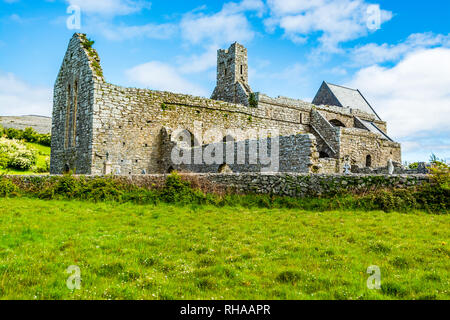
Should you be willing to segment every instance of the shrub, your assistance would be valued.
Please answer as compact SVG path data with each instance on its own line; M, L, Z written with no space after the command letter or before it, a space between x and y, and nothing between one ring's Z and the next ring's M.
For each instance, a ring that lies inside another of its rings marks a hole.
M9 155L5 153L1 150L1 145L0 148L0 169L6 169L8 167L9 163Z
M82 194L81 198L95 201L116 200L121 200L122 195L124 194L124 190L123 186L116 181L109 177L107 178L95 178L84 183L82 179L82 184L80 190Z
M28 142L34 143L38 141L39 139L39 134L33 129L29 127L30 128L26 128L22 133L22 139Z
M8 139L14 139L21 140L23 135L21 130L16 129L12 128L9 128L5 130L5 133Z
M418 169L419 163L417 162L415 162L408 165L409 169L414 170L414 169Z
M257 101L255 93L250 93L249 98L248 100L249 104L250 107L254 108L258 107L258 101Z
M36 162L37 157L35 151L29 148L23 143L19 141L0 138L0 165L5 168L9 168L21 170L27 170L31 168Z
M49 134L40 134L37 143L44 146L51 147L51 135Z
M432 166L430 169L430 178L432 182L441 188L448 191L450 190L450 167L446 164L442 162L436 161Z
M206 197L204 193L199 190L195 190L191 188L191 184L187 181L183 181L180 176L177 172L173 172L172 174L167 177L165 185L161 192L161 199L166 202L171 203L194 203L198 202L202 203L206 201Z
M1 177L0 180L0 197L13 196L15 196L19 194L19 188L11 181L10 180L3 177Z
M33 128L29 127L24 130L14 129L15 128L4 129L4 133L8 139L24 140L24 141L28 142L41 144L41 145L50 147L51 145L51 135L49 134L40 134L36 132ZM2 134L0 134L1 138Z
M47 158L44 164L38 165L33 169L34 172L39 173L48 173L50 170L50 160L51 159Z
M95 41L90 39L86 39L82 44L84 48L88 50L92 48L95 43Z

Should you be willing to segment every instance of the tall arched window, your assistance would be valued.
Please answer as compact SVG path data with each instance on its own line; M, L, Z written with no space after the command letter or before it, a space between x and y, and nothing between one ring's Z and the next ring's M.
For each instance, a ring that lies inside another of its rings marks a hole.
M77 81L75 81L74 86L73 106L72 117L72 133L71 131L72 137L71 139L72 147L76 147L76 139L77 119L77 114L78 94L78 85Z
M69 84L67 85L66 102L66 108L65 127L65 137L64 144L66 150L69 146L70 123L71 105L71 85Z
M366 167L371 167L372 165L372 159L371 155L367 155L366 158Z

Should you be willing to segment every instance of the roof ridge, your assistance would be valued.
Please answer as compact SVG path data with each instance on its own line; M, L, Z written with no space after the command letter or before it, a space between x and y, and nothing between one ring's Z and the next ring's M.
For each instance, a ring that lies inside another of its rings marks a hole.
M350 90L355 91L360 91L357 89L355 89L347 87L340 85L335 84L327 82L324 82L328 85L332 85L338 87L339 87Z

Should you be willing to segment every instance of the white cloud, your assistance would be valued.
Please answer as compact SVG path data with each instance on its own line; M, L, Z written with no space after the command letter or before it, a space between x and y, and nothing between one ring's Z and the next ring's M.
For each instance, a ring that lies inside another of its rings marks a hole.
M94 14L110 16L119 15L126 15L134 13L139 12L144 9L149 9L151 6L151 2L146 1L142 0L67 0L65 1L71 5L76 5L80 7L82 13Z
M251 41L255 35L245 13L248 12L256 12L257 16L261 16L265 9L264 3L260 0L244 0L239 2L229 2L224 4L220 12L210 14L206 14L198 10L185 14L180 23L181 34L186 43L203 46L204 52L200 54L187 57L181 57L178 62L182 64L181 69L184 73L201 72L208 70L216 65L216 53L218 49L227 46L236 41L241 42Z
M4 73L0 71L0 115L5 116L11 115L15 116L20 115L39 115L50 116L52 108L52 90L49 88L36 87L28 84L11 73Z
M393 137L408 140L416 135L432 136L444 132L450 133L448 125L450 121L450 49L444 48L436 48L416 51L408 55L394 67L388 68L377 66L368 67L359 71L348 85L359 88L372 104L380 116L388 122L389 132Z
M432 33L420 33L411 35L404 41L394 45L385 43L380 45L372 43L352 49L351 54L353 62L359 66L376 64L386 62L397 61L407 54L415 51L419 49L423 49L438 46L450 47L450 35L444 35L440 34L436 35Z
M126 75L129 80L140 85L142 85L155 90L161 90L180 93L187 93L199 96L206 96L207 94L206 90L201 87L191 83L182 77L177 69L167 64L156 61L152 61L132 68L126 71Z
M252 39L255 34L250 25L244 13L247 10L259 10L258 2L261 6L263 4L259 1L247 1L245 0L240 3L225 3L221 11L213 14L205 14L201 12L193 13L189 13L184 16L180 24L183 38L188 42L195 44L206 42L211 42L215 44L220 44L238 41L247 41ZM252 7L247 3L253 3Z
M268 4L271 10L272 16L264 21L269 32L273 31L277 26L284 30L286 37L297 43L302 43L306 42L311 34L320 33L319 41L326 50L337 51L340 43L356 39L363 36L367 35L369 31L367 26L368 18L367 10L370 5L363 0L268 0ZM381 9L381 24L392 18L392 13Z
M120 25L116 26L111 24L98 22L96 26L97 31L103 34L107 39L112 40L123 40L142 37L142 38L159 39L168 39L172 37L177 31L177 26L172 24L149 24L138 26L132 26Z
M192 73L203 72L217 66L217 53L218 45L212 45L207 47L204 52L198 55L194 55L186 57L182 56L177 58L177 62L179 66L180 71L187 74Z

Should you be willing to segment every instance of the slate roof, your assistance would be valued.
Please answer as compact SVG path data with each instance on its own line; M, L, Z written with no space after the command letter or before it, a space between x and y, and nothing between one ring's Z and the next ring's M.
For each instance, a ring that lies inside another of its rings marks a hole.
M386 139L390 141L394 141L391 138L380 129L372 122L371 122L364 120L358 118L358 119L370 132L378 134L381 134L382 138Z
M359 90L345 87L325 82L338 101L339 101L342 107L349 107L354 109L358 109L367 113L372 114L376 116L378 120L382 120L381 119L372 107Z

